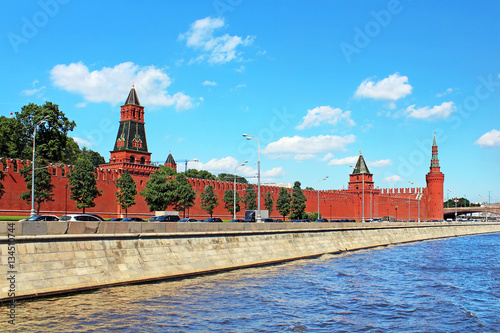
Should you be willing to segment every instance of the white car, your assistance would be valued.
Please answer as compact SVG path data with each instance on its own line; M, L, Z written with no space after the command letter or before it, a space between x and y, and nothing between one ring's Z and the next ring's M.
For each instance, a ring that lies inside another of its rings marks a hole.
M70 214L62 216L61 215L60 221L103 221L100 217L90 214Z

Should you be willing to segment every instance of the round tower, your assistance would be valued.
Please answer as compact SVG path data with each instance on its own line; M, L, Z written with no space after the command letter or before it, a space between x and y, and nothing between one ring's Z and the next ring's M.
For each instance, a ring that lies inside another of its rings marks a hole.
M444 175L440 170L439 160L438 155L438 150L435 133L434 132L434 136L432 148L432 153L430 169L429 173L426 175L426 179L428 194L427 205L427 218L434 220L443 220L443 201L444 195L443 193Z

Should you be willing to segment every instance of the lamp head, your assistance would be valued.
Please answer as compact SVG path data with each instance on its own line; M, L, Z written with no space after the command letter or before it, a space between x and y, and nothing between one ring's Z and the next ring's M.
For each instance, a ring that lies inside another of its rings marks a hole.
M242 134L243 137L247 137L247 134Z

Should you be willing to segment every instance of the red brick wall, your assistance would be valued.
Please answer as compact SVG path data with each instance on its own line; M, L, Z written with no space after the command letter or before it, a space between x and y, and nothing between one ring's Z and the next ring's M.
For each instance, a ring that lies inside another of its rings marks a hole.
M410 203L411 214L410 219L418 220L418 202L415 198L417 194L417 188L406 188L402 189L364 189L364 218L379 217L388 215L396 217L400 220L408 220L409 216L408 208ZM363 190L327 190L319 192L320 202L320 211L323 217L330 219L341 219L345 218L361 220ZM29 215L31 206L19 199L20 194L26 191L26 184L19 171L22 167L22 161L16 160L4 159L1 165L5 175L4 182L5 194L0 200L0 215ZM120 175L123 170L107 168L104 164L96 170L98 188L103 191L103 195L95 200L96 206L85 210L106 217L116 217L123 213L116 203L116 193L115 181ZM67 203L67 213L82 212L70 198L70 191L64 188L68 181L67 175L70 171L70 166L58 166L48 170L53 173L54 195L54 201L41 204L41 212L49 214L64 215ZM194 206L189 211L190 217L205 218L209 216L205 211L201 210L201 200L200 195L206 186L212 185L216 194L219 198L219 205L215 210L212 216L227 219L233 218L224 207L222 200L225 191L233 188L233 182L214 181L195 179L188 179L198 194ZM424 194L420 202L420 220L433 219L438 219L430 204L435 205L437 201L442 207L442 199L430 198L427 188L421 188L419 192ZM145 218L153 215L142 196L138 195L136 199L136 205L129 208L128 214ZM302 190L307 198L306 211L311 212L318 211L318 192L313 190ZM149 175L147 171L131 173L136 182L138 192L144 189ZM279 187L261 186L261 206L264 210L264 194L271 191L275 203L278 197ZM237 183L236 190L242 195L247 185ZM271 214L271 218L282 218L276 209ZM241 219L244 215L244 209L241 204L242 210L236 215ZM256 192L258 187L254 185Z

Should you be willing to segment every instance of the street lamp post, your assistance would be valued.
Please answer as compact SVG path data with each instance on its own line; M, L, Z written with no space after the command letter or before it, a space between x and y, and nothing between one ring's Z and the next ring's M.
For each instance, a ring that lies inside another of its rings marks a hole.
M236 165L234 171L234 179L233 202L233 219L236 219L236 169L241 166L243 166L249 161L245 161L245 162Z
M257 141L258 145L258 163L257 161L258 167L258 209L256 218L256 222L261 222L261 199L260 190L261 192L260 185L260 141L258 137L253 135L243 134L243 138L244 137L248 140L253 140Z
M325 180L329 177L327 176L324 178L319 180L318 183L318 187L317 191L318 197L318 208L317 213L318 211L318 217L317 217L319 220L320 216L320 206L319 191L320 182L323 180Z
M458 198L455 197L454 199L455 205L455 222L457 222L457 206Z
M31 202L32 206L31 209L30 216L34 216L35 214L34 201L35 203L35 145L35 138L37 129L40 125L45 123L49 116L47 115L41 120L35 124L33 132L33 142L32 163L32 185Z

